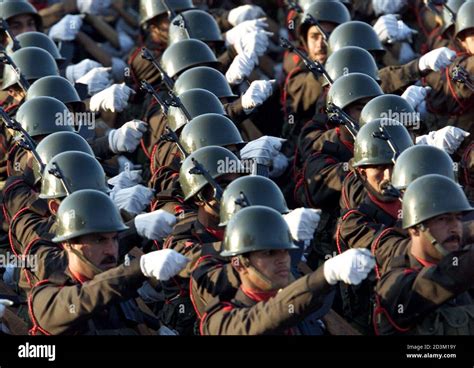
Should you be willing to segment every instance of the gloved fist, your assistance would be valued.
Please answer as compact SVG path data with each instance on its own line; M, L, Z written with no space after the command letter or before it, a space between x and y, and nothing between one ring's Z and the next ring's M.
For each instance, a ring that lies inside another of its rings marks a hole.
M422 56L419 61L419 68L422 72L427 70L438 71L447 67L453 62L456 57L456 52L446 47L442 47L431 51Z
M261 30L259 31L255 31L243 34L237 40L234 45L235 48L238 54L244 54L249 58L253 59L255 64L259 63L258 62L258 57L263 55L266 51L269 45L269 38L273 33Z
M90 107L91 111L96 112L101 110L115 112L121 112L125 109L128 104L128 101L131 95L135 93L134 91L124 84L116 84L93 96L90 101Z
M470 136L470 133L459 128L451 126L447 126L437 131L433 131L427 134L416 138L416 145L422 145L424 144L436 147L443 150L449 154L453 154L460 146L466 137Z
M401 97L403 98L416 110L419 105L424 101L428 94L431 90L431 88L429 87L409 86L402 95Z
M143 171L139 170L134 170L128 169L130 170L125 170L116 176L113 177L108 180L108 184L112 186L117 189L122 189L129 188L136 185L141 183L143 180L141 175Z
M250 32L259 32L267 28L268 28L268 24L264 17L258 19L245 21L234 27L225 33L225 37L227 44L234 45L239 38L243 35Z
M258 6L254 5L243 5L238 7L231 10L228 15L228 21L232 26L236 26L241 23L245 21L257 19L266 15L262 8Z
M111 151L115 153L124 152L133 152L137 147L144 134L147 130L148 124L142 121L138 120L133 120L126 123L118 129L114 129L110 131L109 136L109 147Z
M190 260L185 257L176 251L169 249L164 249L162 250L154 251L140 257L140 266L143 274L148 277L153 277L161 281L166 281L180 272Z
M272 84L276 81L274 80L267 81L263 80L259 80L257 81L253 81L246 92L242 96L242 107L246 110L251 110L258 106L262 105L273 93L273 89Z
M375 13L378 16L382 14L392 14L399 13L402 8L406 5L407 1L405 0L372 0L372 6Z
M137 185L130 188L114 190L110 193L110 197L120 210L122 209L133 215L140 213L149 205L153 197L154 193L151 189L146 187L142 185Z
M141 214L135 217L134 221L137 232L139 235L147 239L154 240L159 240L164 238L168 236L172 231L173 227L176 223L176 217L167 212L163 210L159 210L149 213Z
M113 56L112 61L112 67L111 65L113 79L117 82L123 82L125 78L125 70L126 70L128 66L126 62L119 58Z
M272 178L277 178L281 176L286 170L289 164L288 158L282 153L280 152L279 151L278 155L273 158L271 166L269 172L269 177Z
M334 285L339 281L349 284L357 285L368 276L369 272L375 267L375 260L368 249L349 249L343 253L332 258L326 261L323 266L324 268L324 277L329 284Z
M416 33L416 31L407 26L403 21L397 19L395 15L389 14L380 17L374 25L373 27L382 43L392 43L397 41L412 40L412 35Z
M80 13L95 15L105 15L105 14L107 10L111 5L111 0L76 0L76 4L78 9Z
M250 142L241 149L240 154L240 158L243 160L256 160L257 164L262 164L268 166L270 166L273 160L280 152L282 145L286 140L281 138L269 136L264 136Z
M312 240L315 232L319 224L321 216L321 210L306 208L298 208L283 216L290 229L292 236L295 241L308 241Z
M82 26L83 21L80 15L67 15L50 28L49 35L53 40L60 41L74 41Z
M246 78L251 74L255 66L254 59L246 56L245 54L238 54L234 59L232 63L227 71L225 75L227 82L231 85L237 85L241 83Z
M126 158L125 156L120 155L116 157L118 162L119 168L119 172L121 173L125 171L129 171L140 170L143 168L140 164L136 164Z
M74 84L79 79L85 75L93 69L98 68L103 68L103 65L95 61L88 59L86 59L75 65L71 65L66 68L66 77L70 82Z
M403 65L413 60L414 60L419 57L418 56L413 49L411 45L407 42L401 42L400 44L400 48L398 62L399 60L400 65Z
M110 74L111 68L99 67L100 68L95 68L91 70L81 78L77 79L76 83L85 84L88 88L88 93L90 97L105 89L109 87L113 84Z

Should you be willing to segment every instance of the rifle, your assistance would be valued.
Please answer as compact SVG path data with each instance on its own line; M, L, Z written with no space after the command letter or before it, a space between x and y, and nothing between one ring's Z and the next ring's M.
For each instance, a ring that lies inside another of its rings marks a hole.
M188 157L189 155L179 141L179 139L175 132L172 130L167 126L165 127L166 133L164 134L160 137L160 141L166 141L175 143L182 154L184 158Z
M453 81L459 83L466 85L466 87L472 91L474 91L474 84L471 77L468 73L466 69L460 65L456 65L452 70L450 76Z
M142 58L150 62L157 69L160 74L162 80L165 84L168 89L168 90L172 91L174 86L174 82L168 75L164 69L158 63L153 55L150 50L143 46L142 51L142 55L141 53Z
M169 4L167 0L161 0L163 5L165 8L168 14L168 17L170 21L176 17L176 13L174 11L169 5Z
M429 0L425 3L429 10L430 10L434 13L439 16L443 15L438 11L439 10L435 7L440 5L450 14L453 24L456 20L456 12L455 12L447 5L447 1L445 0Z
M70 187L68 183L67 183L64 175L58 164L55 162L52 163L53 168L51 168L48 173L54 176L60 180L65 189L66 193L68 196L73 192Z
M345 126L353 137L355 139L360 128L358 123L352 119L349 115L336 105L331 102L327 104L326 110L328 115L329 120L335 123L340 124Z
M152 96L160 106L161 107L164 114L166 115L168 114L169 106L163 98L159 95L148 81L144 80L142 80L140 86L140 88Z
M18 50L22 47L21 46L19 42L16 38L11 32L8 25L7 21L3 18L0 18L0 31L3 31L11 41L12 43L12 50L13 52Z
M243 191L241 191L238 198L236 199L235 200L235 204L243 208L245 208L251 206L251 202L248 199L248 198Z
M5 50L0 50L0 61L1 63L10 65L14 71L18 78L18 84L26 94L30 86L29 82L26 79L18 67L7 53Z
M329 36L326 31L322 28L318 20L315 19L311 14L307 13L306 17L303 21L303 23L308 23L312 25L317 26L316 27L323 37L324 42L327 46L328 44L328 40ZM304 11L299 4L291 0L286 0L286 5L289 10L293 10L300 14L304 14Z
M205 168L194 158L192 158L192 163L193 161L194 167L189 172L190 174L201 175L206 179L209 184L213 187L214 191L214 196L217 201L218 201L222 198L223 190L221 186L216 182Z

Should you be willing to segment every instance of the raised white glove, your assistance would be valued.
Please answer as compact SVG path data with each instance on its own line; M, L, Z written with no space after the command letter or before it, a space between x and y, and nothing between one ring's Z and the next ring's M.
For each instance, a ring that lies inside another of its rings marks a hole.
M321 216L321 210L306 208L298 208L288 213L283 215L285 220L288 225L293 238L296 241L303 241L312 240L314 236L315 231L319 224Z
M400 10L404 7L407 2L407 0L372 0L372 6L375 13L378 16L382 14L394 14L400 12Z
M262 105L273 93L273 89L272 84L276 81L274 80L267 81L263 80L258 80L251 83L248 89L242 96L242 107L246 110L251 110L258 106Z
M357 285L368 276L369 272L375 267L375 260L368 249L349 249L343 253L332 258L326 261L323 266L324 268L324 277L329 284L334 285L339 281L349 284Z
M119 58L113 56L112 61L112 65L111 67L112 71L112 75L114 79L117 83L122 83L125 79L125 72L128 67L128 64L123 60Z
M255 160L259 164L270 166L273 160L280 152L282 145L286 140L281 138L270 136L264 136L250 142L241 149L240 154L240 158L243 160Z
M281 176L286 170L289 164L288 158L282 153L280 152L279 151L278 155L273 158L270 170L269 171L269 177L272 178L277 178Z
M116 157L118 162L119 168L119 172L121 173L125 171L129 171L140 170L142 169L142 165L133 163L133 162L129 160L124 156L120 155Z
M66 78L72 83L76 83L76 81L85 75L93 69L103 67L103 65L95 61L88 59L86 59L75 65L69 65L66 69Z
M140 266L143 274L148 277L153 277L161 281L166 281L180 272L190 260L174 250L168 249L163 249L146 254L141 256L140 261Z
M134 215L141 213L150 203L152 199L154 194L153 190L142 185L137 185L130 188L114 190L110 193L110 197L120 210L122 209Z
M80 13L85 13L93 15L104 15L108 9L111 5L111 0L76 0L77 7Z
M398 60L401 65L403 65L419 57L419 55L415 53L415 52L409 42L401 42L400 45L399 57Z
M143 171L139 170L133 170L132 171L130 167L127 171L126 169L116 176L113 177L108 180L108 184L112 186L117 189L122 189L129 188L136 185L141 183L143 180L141 175Z
M163 210L159 210L149 213L141 214L135 217L134 221L137 232L139 235L147 239L154 240L159 240L164 238L168 236L172 231L173 227L176 223L176 217L167 212Z
M257 31L258 32L268 28L268 24L264 17L258 19L245 21L234 27L225 33L225 37L227 44L234 45L238 39L242 37L244 34Z
M424 101L428 94L431 90L431 87L430 87L409 86L402 95L401 97L403 98L415 109Z
M132 152L136 149L140 142L144 134L147 130L148 124L142 121L136 119L126 123L118 129L114 129L110 131L108 138L110 150L115 153L124 152Z
M245 21L257 19L266 15L262 8L260 6L252 5L243 5L238 7L231 10L228 15L228 21L233 27Z
M436 147L443 150L449 154L453 154L460 146L466 137L470 136L470 133L459 128L451 126L447 126L437 131L433 131L427 134L416 138L416 145L428 145Z
M262 30L258 31L255 31L243 34L237 40L234 45L235 48L238 54L244 54L249 58L253 59L255 64L259 63L258 62L258 57L263 55L266 51L269 45L269 36L273 34L273 33Z
M62 41L74 41L82 26L83 21L80 15L67 15L50 28L49 35L53 40Z
M92 96L105 89L109 87L113 84L110 74L112 68L98 67L100 68L95 68L91 70L81 78L77 79L77 83L83 84L87 85L88 89L88 95Z
M254 59L248 57L244 54L238 54L234 59L226 73L226 79L229 84L233 85L237 85L241 83L246 78L251 74L255 66Z
M121 112L127 107L130 96L135 93L134 91L124 84L116 84L93 96L90 101L90 107L91 111L96 112L101 110L115 112Z
M422 56L419 61L419 68L421 72L428 70L438 71L449 66L453 62L456 57L456 52L446 47L442 47L431 51Z
M395 15L389 14L380 17L374 25L373 27L382 43L391 43L399 41L412 40L412 36L417 32L409 27L402 21L397 19Z

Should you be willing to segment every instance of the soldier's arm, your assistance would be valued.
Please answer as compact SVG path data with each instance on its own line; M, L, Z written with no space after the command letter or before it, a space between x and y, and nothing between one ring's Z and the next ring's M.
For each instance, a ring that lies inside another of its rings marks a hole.
M388 66L383 68L379 70L379 75L381 82L381 87L384 93L397 93L418 81L422 76L418 66L419 58L406 64L399 66Z
M64 0L64 1L54 4L50 6L39 11L39 14L42 18L44 27L49 28L68 14L79 12L76 5L76 0Z
M219 54L218 60L221 64L222 71L225 73L228 69L237 55L237 53L235 49L231 44L220 56Z
M293 114L297 116L306 115L309 113L312 115L314 111L316 102L323 90L321 83L318 81L312 73L298 67L296 70L291 72L286 81L284 90L290 103L290 111L286 111L288 115Z
M122 265L97 275L94 279L83 284L68 286L61 286L49 283L33 288L31 295L31 307L30 316L41 328L54 335L69 334L76 330L88 319L108 305L120 302L137 296L137 290L146 279L140 268L139 259L132 261L128 266Z
M325 297L332 288L324 278L322 266L318 270L297 280L282 290L274 297L264 302L260 302L251 307L238 308L228 303L220 304L206 313L201 320L201 334L208 335L258 335L283 333L287 329L293 327L322 305Z
M405 254L411 241L407 233L401 229L395 228L386 228L375 240L372 245L372 253L375 255L377 267L377 272L379 276L384 274L389 267L391 260L404 254Z
M103 160L107 160L111 158L116 155L116 154L111 151L110 148L108 140L108 136L105 136L97 138L94 139L90 142L89 143L93 151L95 156Z
M243 107L241 98L239 98L234 101L223 105L226 113L233 122L237 125L241 123L243 121L248 118L248 116L245 112Z

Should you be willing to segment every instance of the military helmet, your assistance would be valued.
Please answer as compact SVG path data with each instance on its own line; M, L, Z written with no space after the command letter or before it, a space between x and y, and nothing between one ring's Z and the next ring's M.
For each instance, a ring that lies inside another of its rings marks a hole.
M299 6L303 9L303 11L307 9L310 5L316 2L339 2L343 4L347 7L350 8L351 6L351 0L298 0L297 2Z
M185 125L182 131L179 139L181 144L187 153L192 153L201 148L209 146L219 146L223 147L231 145L242 145L244 142L239 131L233 122L227 117L222 115L211 113L198 116Z
M26 100L28 101L38 97L46 96L53 97L66 104L84 104L73 85L66 78L59 76L47 76L35 81L30 87L28 91Z
M209 173L214 180L229 173L241 173L244 171L239 159L229 150L221 147L213 146L208 146L200 149L194 152L185 159L182 164L180 169L179 182L185 197L185 200L188 200L194 196L204 188L208 183L206 179L203 175L196 173L192 173L192 169L194 169L193 159L197 160Z
M162 0L140 0L139 9L140 21L140 25L143 26L147 22L158 16L162 15L167 13L167 9ZM195 8L191 0L168 0L167 2L170 7L174 12L178 12L193 8Z
M173 78L186 70L198 66L218 66L219 63L211 49L202 41L195 39L188 39L186 40L182 40L169 46L164 52L161 59L161 65L168 75Z
M392 142L399 151L398 154L402 152L413 145L412 140L408 131L402 124L397 121L389 119L377 119L362 126L357 134L354 145L354 161L353 166L358 167L372 165L386 165L393 164L394 153L386 140L379 136L382 129L390 135Z
M334 53L341 48L347 46L358 46L372 53L380 53L385 51L374 29L367 23L359 21L349 21L338 26L331 34L328 41L330 53Z
M43 77L53 75L59 75L57 64L51 54L44 50L37 47L26 47L18 50L11 55L12 60L20 70L27 81L32 82ZM13 86L19 82L18 75L10 65L6 65L4 69L2 90L6 90L8 88Z
M443 34L444 33L453 26L455 25L456 21L455 17L453 18L452 14L445 8L447 7L443 7L442 14L442 16L443 24L441 28ZM459 9L466 1L467 0L447 0L446 5L456 14L457 14Z
M43 164L48 164L52 158L61 153L69 151L77 151L86 153L94 157L94 154L88 142L78 134L66 131L52 133L46 137L37 145L36 150ZM33 171L36 181L37 181L41 178L40 169L37 162L33 160Z
M169 29L169 37L168 44L170 45L185 39L197 39L204 42L220 43L224 42L220 29L215 19L208 13L202 10L194 9L192 10L188 10L181 13L172 20Z
M445 176L456 182L454 167L454 162L446 152L436 147L425 145L416 145L406 149L397 159L392 174L391 182L394 187L401 190L407 188L409 184L419 177L431 174L436 174Z
M188 90L196 88L201 88L209 91L219 98L238 98L232 91L224 75L216 69L205 66L200 66L187 70L178 77L174 86L174 90L178 95Z
M361 126L371 121L378 119L390 119L397 120L408 128L412 127L417 128L420 124L419 115L407 101L400 96L391 94L386 94L374 98L365 105L360 115L359 122Z
M457 13L455 27L455 37L459 37L461 33L469 29L474 28L474 1L468 1L463 4L459 8Z
M33 5L26 0L3 0L0 4L0 17L8 21L11 18L16 16L29 14L29 15L33 16L38 30L42 30L42 19Z
M236 213L230 220L227 225L223 242L223 251L219 254L223 257L231 257L252 252L268 250L295 250L300 249L294 243L288 226L281 214L272 208L261 206L253 206L243 209Z
M22 48L31 47L37 47L42 49L50 53L53 58L55 59L57 64L64 63L65 59L60 53L58 48L52 39L45 34L41 32L28 32L20 34L16 38ZM10 50L12 45L9 45Z
M51 240L56 243L62 242L86 235L97 233L109 233L127 230L128 228L123 222L118 209L108 195L98 191L85 189L75 192L63 200L59 207L58 212L56 217L58 226L56 233L56 237Z
M196 89L191 89L184 92L178 96L181 102L186 109L192 119L203 114L210 113L225 115L226 113L221 102L219 100L214 94L201 88L194 88ZM167 119L169 128L176 132L186 124L188 123L188 119L179 107L174 107L169 107Z
M359 47L353 46L347 46L338 50L329 56L325 64L325 68L329 75L333 81L337 80L341 76L356 72L368 75L378 82L380 82L379 71L375 60L369 52ZM322 86L326 86L328 83L325 78Z
M328 92L327 102L332 103L342 109L347 107L353 103L363 99L376 97L382 95L383 91L377 82L369 76L361 73L349 73L351 74L344 75L337 79L330 88Z
M319 22L326 22L338 25L350 21L351 17L347 7L337 1L318 1L312 3L306 7L299 27L298 34L303 37L305 37L308 30L313 24L308 17L309 15Z
M19 108L16 115L16 119L30 136L34 138L39 136L46 135L61 131L65 131L74 132L72 115L64 103L52 97L43 96L27 101Z
M459 185L448 177L436 174L431 174L422 176L413 181L407 188L404 194L402 209L403 217L402 224L404 229L410 228L430 219L443 214L461 212L468 212L474 210L470 205L466 196Z
M226 226L229 220L239 211L243 208L250 206L263 206L272 208L280 213L284 214L289 212L286 201L280 189L276 183L269 179L262 176L253 175L239 178L231 182L226 188L221 199L220 206L220 226ZM242 201L244 199L249 202L245 206Z
M48 163L45 168L42 181L41 190L39 197L44 199L65 198L68 194L61 180L50 172L57 164L63 176L63 179L67 184L72 193L84 189L94 189L106 193L111 192L106 182L106 175L101 165L94 157L87 153L76 151L67 151L59 154L53 157Z

